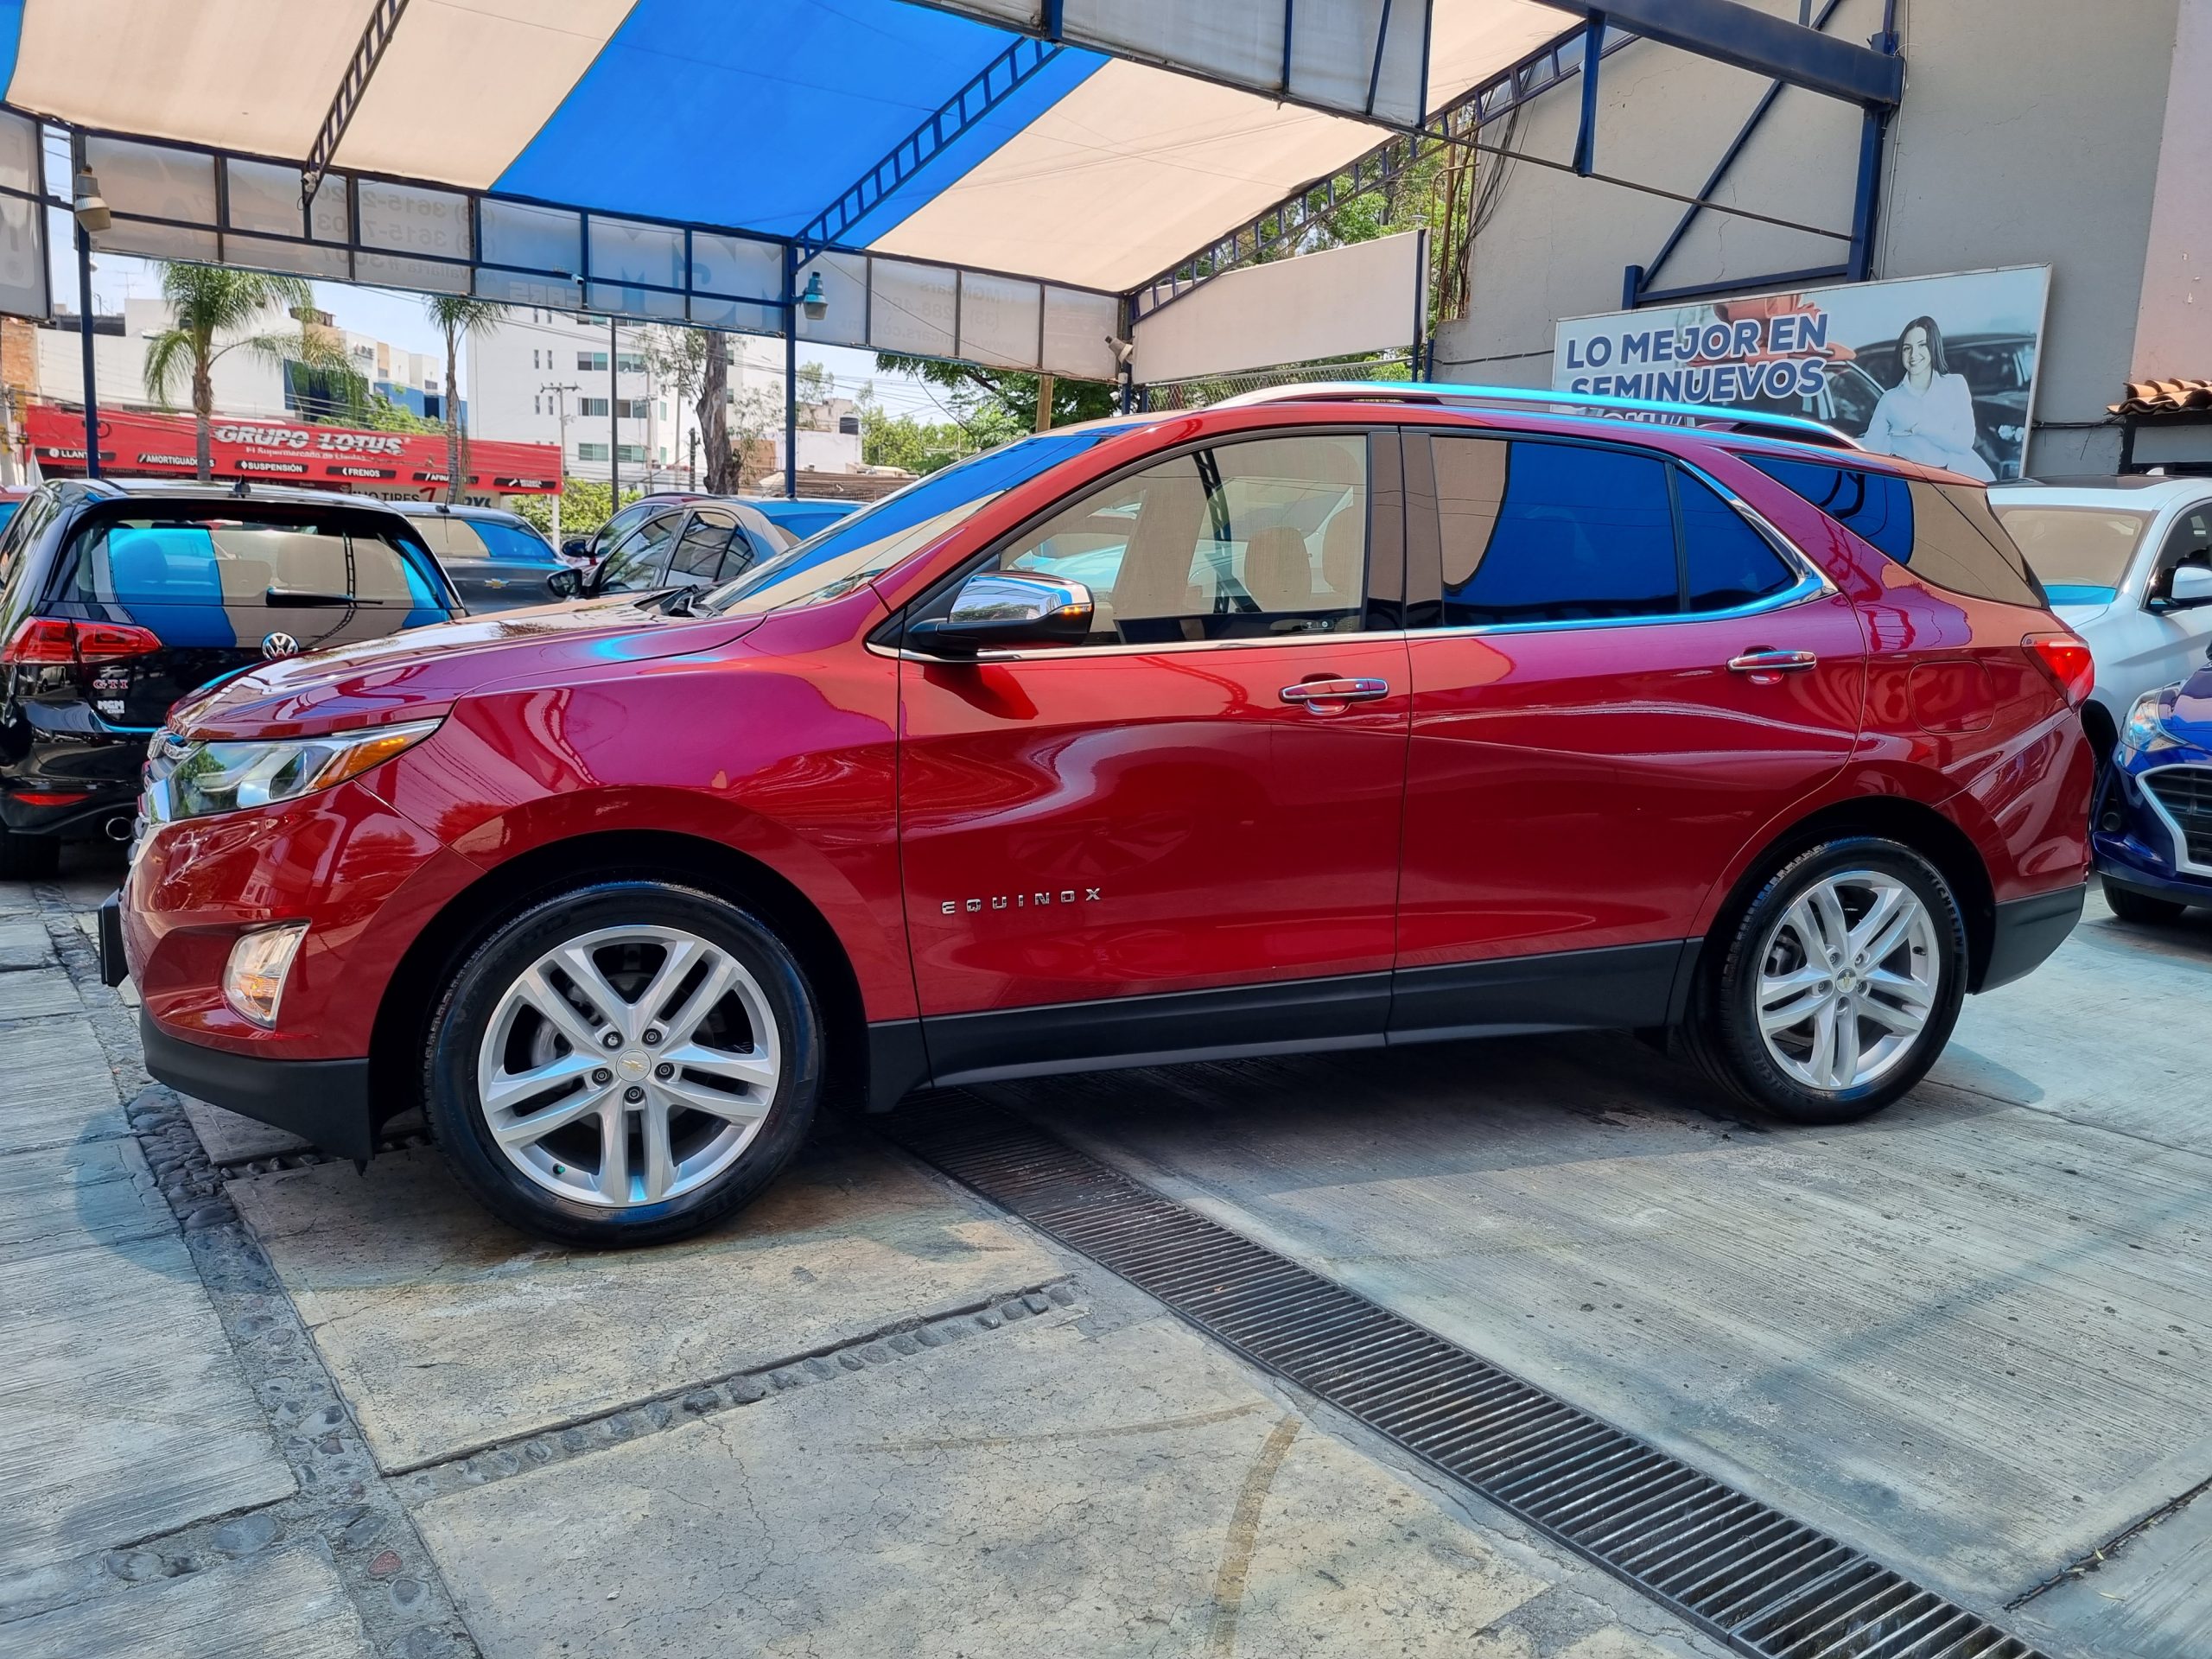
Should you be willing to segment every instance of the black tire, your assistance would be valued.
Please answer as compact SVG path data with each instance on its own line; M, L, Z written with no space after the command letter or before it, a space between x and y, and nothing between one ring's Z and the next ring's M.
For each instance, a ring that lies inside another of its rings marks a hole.
M2113 882L2109 878L2100 878L2103 895L2116 917L2124 921L2141 925L2168 925L2183 917L2187 906L2182 903L2139 893Z
M59 873L60 841L52 836L29 835L0 828L0 879L32 880L51 879Z
M1707 944L1683 1037L1688 1055L1724 1093L1758 1114L1789 1123L1810 1125L1844 1123L1872 1115L1906 1093L1923 1078L1948 1041L1962 1000L1969 959L1961 914L1948 884L1933 864L1902 843L1879 837L1857 836L1827 841L1794 857L1766 879L1733 923L1726 920ZM1936 992L1929 1012L1919 1032L1880 1075L1852 1087L1816 1089L1778 1065L1759 1028L1758 995L1763 951L1782 948L1776 931L1791 906L1824 880L1853 870L1894 877L1919 899L1933 926Z
M426 1110L443 1156L463 1186L492 1212L517 1227L564 1245L622 1249L669 1242L714 1227L757 1197L785 1166L810 1134L821 1090L823 1033L817 1001L798 960L766 924L728 899L695 888L651 879L617 879L587 884L541 900L499 926L451 973L429 1022L422 1058ZM475 1072L479 1052L500 1001L519 976L552 950L595 930L642 925L676 927L718 945L750 974L775 1022L784 1062L760 1125L732 1164L709 1181L660 1203L613 1209L564 1196L525 1174L498 1146L482 1106Z

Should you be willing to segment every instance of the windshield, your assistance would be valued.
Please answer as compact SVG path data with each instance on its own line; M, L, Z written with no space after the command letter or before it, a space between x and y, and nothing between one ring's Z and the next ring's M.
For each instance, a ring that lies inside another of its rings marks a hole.
M2102 507L2027 505L2006 506L1994 495L1991 503L2002 524L2058 603L2070 602L2064 589L2093 589L2108 601L2124 578L2128 564L2153 516L2145 512ZM2094 600L2094 594L2075 596L2070 603Z
M701 597L695 612L747 614L835 599L885 571L957 526L1006 490L1031 480L1130 425L1128 422L1102 422L1019 440L919 480Z

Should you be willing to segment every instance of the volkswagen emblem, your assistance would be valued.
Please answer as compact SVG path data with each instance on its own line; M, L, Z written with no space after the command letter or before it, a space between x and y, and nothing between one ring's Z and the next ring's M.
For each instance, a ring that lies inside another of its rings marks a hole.
M296 639L288 632L272 632L265 636L261 644L262 654L265 659L274 660L300 654L301 647Z

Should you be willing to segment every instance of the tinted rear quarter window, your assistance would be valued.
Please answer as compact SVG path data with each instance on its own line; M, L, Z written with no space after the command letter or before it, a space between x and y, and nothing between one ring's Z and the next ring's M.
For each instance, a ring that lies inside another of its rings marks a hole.
M1873 471L1763 455L1745 455L1741 458L1844 524L1927 582L1952 592L2004 603L2043 607L2047 598L2024 556L1992 511L1986 491L1977 485L1946 485Z
M1685 550L1688 610L1694 613L1732 609L1779 594L1795 586L1799 579L1764 537L1726 500L1701 480L1677 468L1675 481Z

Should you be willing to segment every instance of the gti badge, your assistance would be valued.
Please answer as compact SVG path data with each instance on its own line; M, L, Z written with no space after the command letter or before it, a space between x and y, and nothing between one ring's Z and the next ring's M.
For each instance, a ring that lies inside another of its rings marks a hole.
M265 635L261 645L262 654L265 659L274 660L299 654L301 650L299 643L294 636L283 632L273 632Z
M999 911L1070 905L1101 901L1101 889L1087 887L995 895L988 898L970 898L963 901L944 900L941 906L942 914L952 915L964 912L975 914L987 909Z

